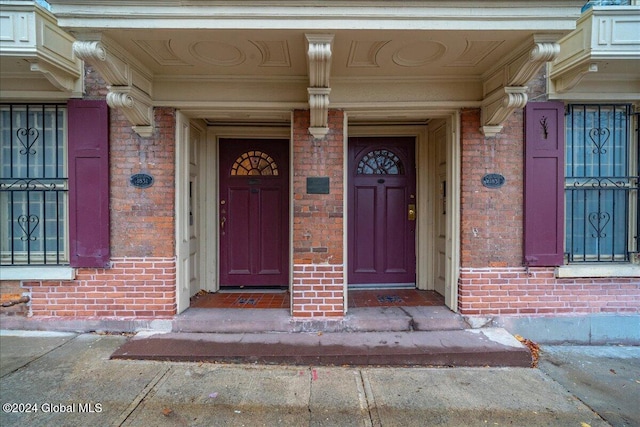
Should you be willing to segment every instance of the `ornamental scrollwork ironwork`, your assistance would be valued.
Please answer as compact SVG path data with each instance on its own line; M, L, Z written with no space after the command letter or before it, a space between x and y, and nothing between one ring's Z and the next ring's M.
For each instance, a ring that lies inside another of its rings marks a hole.
M24 234L21 238L22 241L34 241L37 239L33 234L38 226L39 222L39 217L35 215L31 214L32 215L21 215L17 218L17 222Z
M578 180L574 180L577 178L570 178L575 181L569 185L574 188L609 188L613 187L621 189L633 189L637 187L634 184L633 177L592 177Z
M58 185L62 185L55 182L43 182L36 178L19 178L12 182L0 182L0 191L32 191L36 190L53 191L58 189Z
M602 155L607 153L607 151L604 147L608 140L610 136L610 130L607 128L592 128L589 133L589 137L595 146L592 152L595 154L600 154Z
M603 232L606 226L609 222L611 218L610 214L607 212L593 212L589 214L588 218L590 225L594 228L594 233L592 233L592 238L606 238L607 235Z
M18 152L22 155L36 155L36 150L32 148L38 139L40 134L36 128L19 128L16 132L16 136L20 144L23 148Z

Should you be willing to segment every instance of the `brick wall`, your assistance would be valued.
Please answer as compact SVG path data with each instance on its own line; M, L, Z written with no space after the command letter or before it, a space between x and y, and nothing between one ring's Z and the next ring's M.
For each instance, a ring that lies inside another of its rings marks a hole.
M293 292L294 299L293 310L295 317L329 317L342 316L344 308L343 265L317 264L295 264L294 269Z
M176 314L176 272L174 232L175 110L171 108L155 108L155 130L151 138L142 138L133 132L130 122L117 110L110 109L110 134L109 149L110 161L111 269L78 269L74 281L30 281L19 283L2 282L2 293L17 295L18 291L30 291L30 313L35 316L81 317L160 318ZM86 98L103 99L107 93L103 79L88 65L85 71ZM143 172L154 176L154 186L144 189L134 188L129 181L131 175ZM2 313L15 312L25 315L28 311L26 305L22 304L17 308L3 309Z
M459 307L462 314L469 315L558 315L612 313L640 313L640 283L637 278L606 278L560 279L555 277L554 268L537 268L511 267L509 268L463 268L460 275L459 298Z
M292 309L294 317L335 317L344 315L343 292L343 201L344 197L343 178L344 150L343 145L343 112L338 110L329 110L329 133L322 140L316 140L308 133L309 121L309 110L296 110L294 113L293 150L294 175L293 180L294 196L293 243L294 262L293 281L293 304ZM307 194L307 177L330 177L330 194Z
M483 267L492 266L501 267L522 265L523 225L523 130L521 110L514 112L505 124L503 131L493 138L485 138L480 131L480 109L467 109L461 111L461 142L462 146L461 173L461 263L462 267ZM503 187L496 189L485 188L480 180L487 173L498 173L503 175L506 181Z
M174 258L146 257L133 257L129 258L111 258L112 266L108 269L78 269L75 281L37 281L23 282L23 286L31 291L31 312L35 316L126 318L165 318L174 315L176 311L176 267Z
M132 256L171 256L175 254L174 237L175 213L174 209L175 201L175 110L170 108L155 108L155 131L151 138L142 138L134 133L128 120L116 110L110 109L110 195L111 217L111 252L115 257ZM147 173L154 177L154 185L144 189L134 188L129 182L130 176L137 173Z
M608 313L640 313L640 280L636 278L556 278L554 268L527 268L523 266L523 183L524 161L523 153L524 135L523 114L521 110L514 112L505 123L503 131L493 138L484 138L480 131L480 111L476 109L461 110L461 143L462 147L461 174L461 264L458 295L460 312L466 315L500 315L533 316ZM505 176L506 184L498 189L489 189L482 186L481 179L485 173L499 173ZM531 86L530 97L544 98L544 75L542 71Z

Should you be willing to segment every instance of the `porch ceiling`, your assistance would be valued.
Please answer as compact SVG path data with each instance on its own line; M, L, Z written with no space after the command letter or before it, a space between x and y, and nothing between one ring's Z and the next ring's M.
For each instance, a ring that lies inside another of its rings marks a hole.
M552 43L574 28L583 0L539 1L534 8L528 0L495 0L483 2L480 8L477 1L317 1L241 1L167 0L149 1L111 0L102 2L99 9L90 0L49 0L61 26L70 31L81 41L100 43L99 47L86 45L83 59L95 65L96 60L111 62L112 74L121 74L121 79L106 79L110 85L118 87L121 104L125 104L124 96L137 96L148 106L169 105L183 109L195 117L225 121L252 121L250 111L261 110L262 120L281 120L291 108L327 107L330 99L332 107L358 110L376 103L386 111L401 106L478 106L502 101L488 99L493 92L505 97L504 87L511 86L510 75L519 74L537 42ZM330 36L330 42L317 42L320 58L310 58L309 35ZM323 127L320 113L316 126ZM148 115L145 111L138 111L137 116ZM312 82L320 74L320 81Z
M305 30L104 30L103 34L115 41L143 63L155 77L162 79L178 79L193 76L217 78L251 77L259 79L279 78L307 79L307 58L305 34L319 33L316 29ZM332 54L331 78L446 78L479 80L489 69L515 50L531 35L531 31L492 31L341 30L328 32L334 35Z

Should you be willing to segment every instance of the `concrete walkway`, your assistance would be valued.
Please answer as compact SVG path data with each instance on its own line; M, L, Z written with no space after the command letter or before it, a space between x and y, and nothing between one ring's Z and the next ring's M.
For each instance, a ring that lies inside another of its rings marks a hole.
M231 364L112 360L109 356L129 339L125 336L89 334L4 331L0 334L0 398L3 408L0 418L1 426L84 426L88 425L163 426L187 425L192 426L485 426L501 425L522 426L573 426L640 425L637 403L640 395L640 348L612 347L606 355L593 354L593 362L617 372L588 381L563 383L567 373L566 366L576 366L558 360L574 360L570 349L543 348L542 364L550 369L509 368L333 367ZM625 390L615 398L628 404L595 403L612 388ZM586 367L583 371L587 377L593 370ZM589 387L594 397L582 392ZM610 414L622 415L621 421ZM617 358L624 351L625 359Z

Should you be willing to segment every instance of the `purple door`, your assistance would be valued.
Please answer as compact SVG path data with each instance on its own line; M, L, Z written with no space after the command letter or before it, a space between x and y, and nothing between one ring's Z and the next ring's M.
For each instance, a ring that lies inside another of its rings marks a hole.
M288 202L289 187L288 182L288 140L240 139L221 139L219 148L220 156L219 230L220 238L220 286L284 287L288 285L288 237L289 233Z
M349 184L348 207L349 211L348 240L349 262L348 281L350 285L372 285L376 286L393 285L415 285L415 235L416 213L415 178L415 137L354 137L349 139Z

